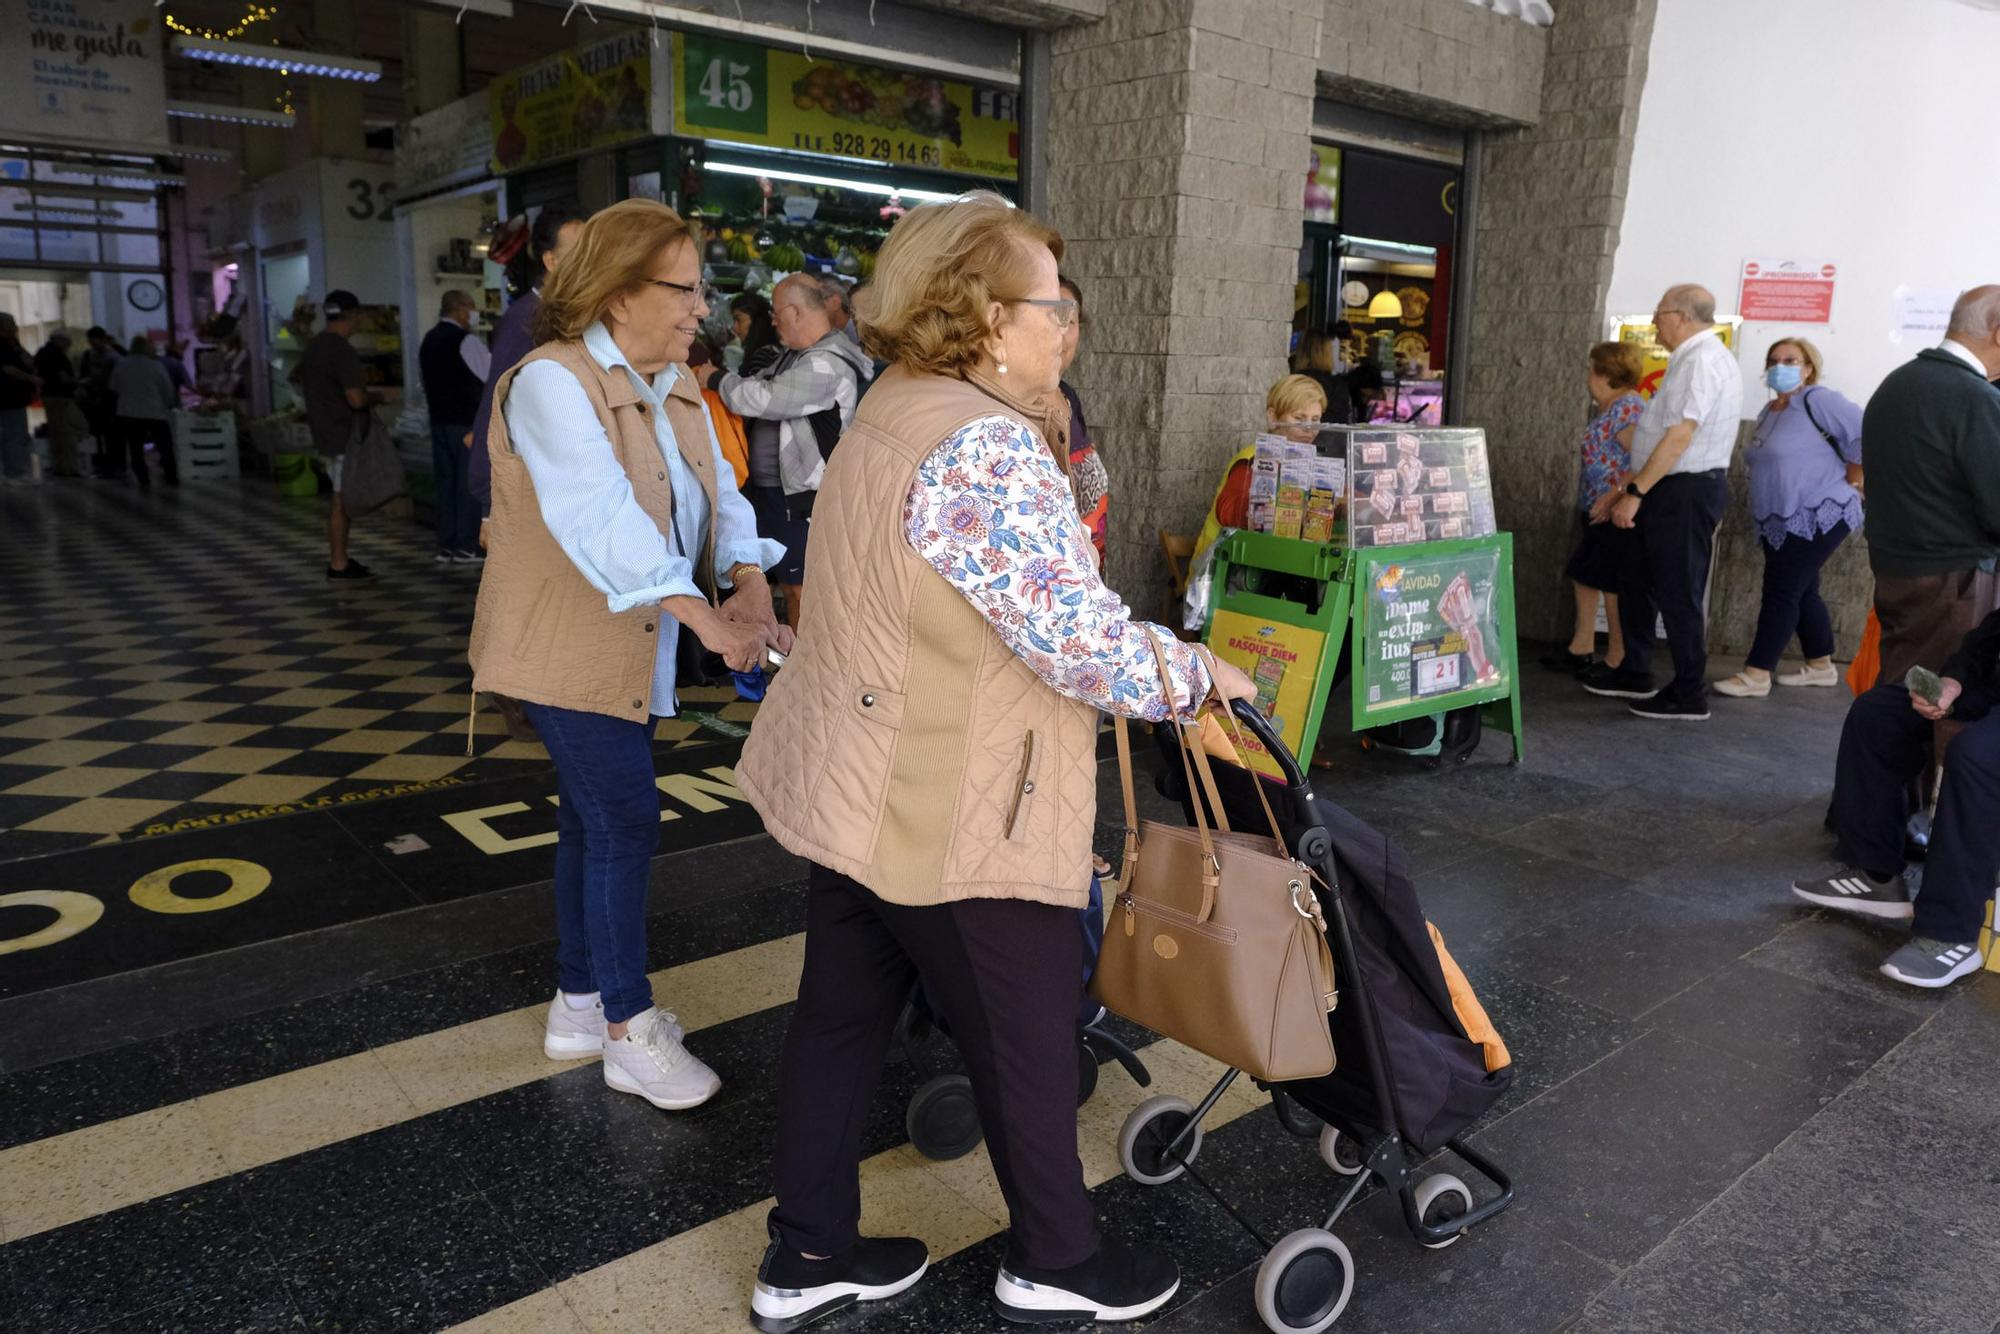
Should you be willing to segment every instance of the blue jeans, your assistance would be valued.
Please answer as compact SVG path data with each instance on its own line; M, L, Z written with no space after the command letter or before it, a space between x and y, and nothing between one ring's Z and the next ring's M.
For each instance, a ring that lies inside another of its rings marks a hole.
M476 551L480 513L478 501L471 495L468 472L470 450L462 443L470 426L435 423L431 426L436 513L435 517L437 544L442 549L456 551Z
M1790 533L1777 548L1762 541L1765 557L1761 606L1753 645L1746 660L1750 667L1772 672L1796 632L1807 660L1830 657L1834 650L1834 635L1830 615L1819 591L1820 570L1850 532L1845 522L1840 522L1810 540Z
M524 702L524 709L557 766L559 800L555 890L558 931L558 986L571 994L600 993L607 1021L620 1024L654 1005L646 968L646 915L650 860L658 845L661 808L652 759L652 722L630 722L603 715Z

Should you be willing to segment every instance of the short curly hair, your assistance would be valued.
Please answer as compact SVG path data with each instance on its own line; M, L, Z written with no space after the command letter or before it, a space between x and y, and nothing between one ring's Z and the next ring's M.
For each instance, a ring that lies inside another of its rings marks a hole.
M974 192L953 200L923 205L902 216L881 248L871 282L853 296L866 350L875 357L917 371L960 378L977 363L983 343L993 334L986 315L988 304L1027 297L1033 247L1044 247L1060 262L1065 247L1061 235L1026 211L1015 208L996 193Z

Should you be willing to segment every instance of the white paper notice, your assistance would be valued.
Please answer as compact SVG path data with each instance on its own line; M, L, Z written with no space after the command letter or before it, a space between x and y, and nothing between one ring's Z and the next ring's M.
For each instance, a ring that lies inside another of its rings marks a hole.
M1900 284L1894 291L1895 325L1890 337L1893 344L1927 346L1938 342L1947 330L1951 311L1960 293L1954 288L1914 288Z

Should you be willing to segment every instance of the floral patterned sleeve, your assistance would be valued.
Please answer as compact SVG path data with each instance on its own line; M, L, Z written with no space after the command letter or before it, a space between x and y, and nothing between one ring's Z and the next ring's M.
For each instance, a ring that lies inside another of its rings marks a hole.
M1173 681L1166 692L1146 629L1102 582L1067 479L1031 433L1008 417L994 416L972 422L945 439L922 462L903 509L909 545L978 609L1015 654L1057 692L1116 714L1159 722L1171 714L1190 716L1210 691L1208 672L1190 646L1156 626Z

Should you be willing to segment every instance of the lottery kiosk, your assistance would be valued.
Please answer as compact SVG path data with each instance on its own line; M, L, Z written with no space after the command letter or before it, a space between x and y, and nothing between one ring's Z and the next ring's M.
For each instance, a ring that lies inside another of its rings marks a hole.
M1257 703L1296 755L1311 755L1328 711L1345 696L1356 734L1476 707L1485 726L1509 734L1515 763L1523 757L1510 535L1497 530L1484 433L1480 429L1364 426L1286 428L1257 437L1252 469L1248 528L1225 532L1215 545L1205 581L1205 640L1217 655L1243 668L1258 685ZM1255 753L1250 762L1274 774L1277 768Z

